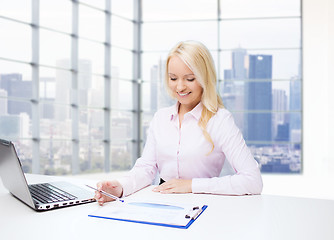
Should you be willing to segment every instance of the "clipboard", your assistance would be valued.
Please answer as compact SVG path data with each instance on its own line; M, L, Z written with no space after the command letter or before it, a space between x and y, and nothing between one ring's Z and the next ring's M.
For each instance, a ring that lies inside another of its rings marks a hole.
M105 206L101 207L87 216L103 219L115 220L120 221L136 223L152 225L165 227L169 227L183 229L188 229L196 220L207 208L207 205L195 205L197 206L186 204L173 204L157 202L151 202L133 201L129 202L127 201L123 203L121 202L112 202Z

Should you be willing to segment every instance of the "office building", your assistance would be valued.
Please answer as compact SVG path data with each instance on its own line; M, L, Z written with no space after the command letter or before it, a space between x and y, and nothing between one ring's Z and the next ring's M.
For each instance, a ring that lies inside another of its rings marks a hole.
M277 137L279 130L278 128L284 126L289 125L289 114L287 113L288 109L288 101L286 93L286 91L281 89L273 89L272 91L272 95L273 99L272 102L273 104L272 109L274 113L272 115L272 134L277 140L277 138L282 139L282 137ZM287 141L290 139L283 138Z
M271 114L272 106L272 82L270 81L272 78L272 56L268 55L249 55L249 80L246 84L245 93L245 105L247 110L252 112L246 114L247 123L246 138L249 141L272 141L272 112Z
M165 60L170 49L179 41L192 39L204 43L212 54L217 72L219 89L226 108L232 112L235 122L242 132L248 145L255 144L261 164L265 164L266 152L291 151L286 149L274 147L272 141L279 139L287 139L286 128L288 123L290 140L302 135L300 119L302 109L292 110L282 107L274 111L272 91L277 81L289 83L295 75L301 80L300 66L302 49L301 28L301 10L300 1L292 0L293 4L277 2L266 5L242 2L246 9L253 9L254 16L250 16L224 1L207 1L204 8L202 1L193 1L188 11L174 11L170 14L172 5L168 1L159 3L159 8L154 7L152 1L106 1L101 4L97 1L71 1L46 3L35 0L18 9L10 0L1 6L0 23L6 34L1 35L0 60L1 89L7 91L7 96L3 95L1 105L7 104L7 109L1 109L1 116L27 113L30 120L28 141L32 139L32 162L27 164L33 173L56 172L53 168L64 169L59 171L74 174L92 171L109 171L119 153L129 162L134 163L141 154L146 139L146 130L156 110L176 103L168 94L164 86ZM291 84L291 93L296 99L290 97L289 89L285 87L289 107L302 96L295 93ZM288 13L274 14L270 9L287 9ZM279 98L276 103L280 105L284 98ZM47 168L42 161L49 159ZM15 86L9 86L9 77ZM179 1L180 10L185 2ZM267 146L264 150L257 142ZM28 149L25 142L20 146ZM30 14L39 14L37 19ZM63 163L57 159L66 159Z
M14 73L12 74L1 74L0 79L0 88L1 88L7 91L8 97L13 97L21 99L22 99L26 100L22 102L12 101L8 101L8 105L7 108L8 114L19 115L17 114L23 113L27 113L31 119L31 104L29 100L31 99L32 95L32 82L30 81L23 81L22 76L22 75L18 73Z
M8 98L7 91L5 90L0 88L0 116L3 115L7 115L8 111L7 109L8 107L8 103L7 96Z

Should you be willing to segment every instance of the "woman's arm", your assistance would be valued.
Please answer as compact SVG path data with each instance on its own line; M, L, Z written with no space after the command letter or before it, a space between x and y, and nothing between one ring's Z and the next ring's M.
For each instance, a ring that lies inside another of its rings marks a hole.
M214 125L212 132L219 134L215 137L217 146L225 155L231 166L235 170L235 174L227 176L210 178L194 178L192 182L192 192L197 193L209 193L233 195L258 194L262 192L263 185L260 170L258 164L251 154L250 150L247 146L239 129L235 124L231 113L224 109L224 112L220 112L216 120L220 123Z

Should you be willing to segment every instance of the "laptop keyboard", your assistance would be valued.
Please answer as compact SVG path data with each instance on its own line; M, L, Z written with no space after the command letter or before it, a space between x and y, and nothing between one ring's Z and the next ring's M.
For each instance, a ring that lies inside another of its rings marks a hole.
M64 191L59 189L48 183L42 183L44 184L39 184L29 185L29 189L33 198L43 203L50 203L64 201L72 200L76 198L76 197Z

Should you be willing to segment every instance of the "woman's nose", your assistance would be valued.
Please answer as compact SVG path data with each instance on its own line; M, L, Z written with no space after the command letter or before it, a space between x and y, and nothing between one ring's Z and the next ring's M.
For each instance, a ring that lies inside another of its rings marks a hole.
M180 79L177 83L177 91L181 91L180 92L186 89L186 87L183 81L181 80Z

